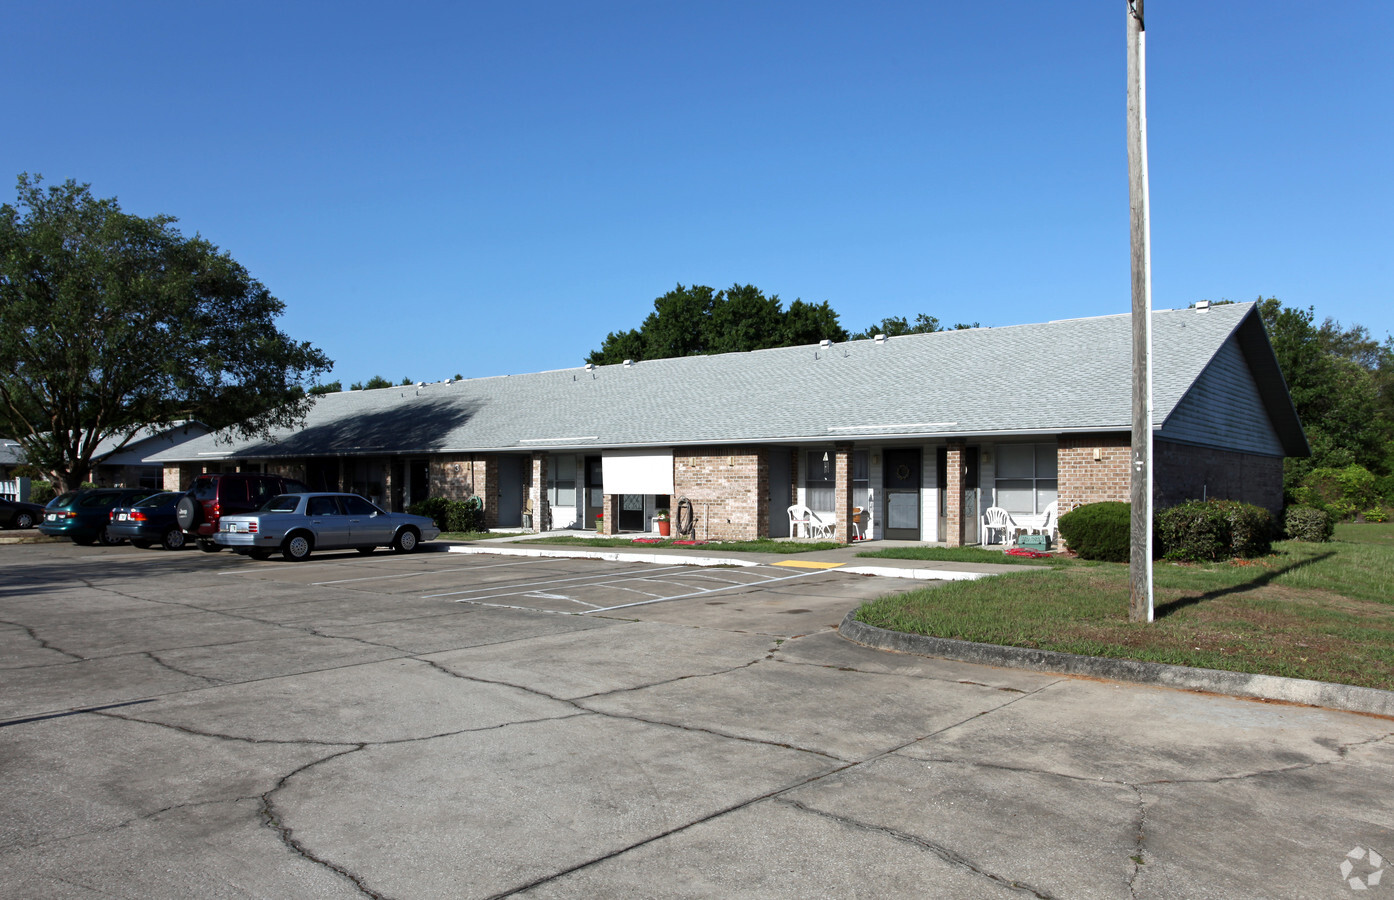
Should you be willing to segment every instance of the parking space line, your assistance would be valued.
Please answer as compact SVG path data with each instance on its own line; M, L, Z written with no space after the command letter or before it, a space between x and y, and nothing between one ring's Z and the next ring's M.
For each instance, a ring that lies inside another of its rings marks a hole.
M807 577L811 575L821 574L821 570L813 570L756 583L733 584L726 587L700 590L686 594L640 601L597 609L592 612L604 612L657 603L702 596L743 588L757 587L774 582L787 581Z
M582 581L592 581L609 577L603 573L592 573L586 575L532 582L508 586L504 592L493 596L502 596L524 592L530 588L562 583ZM450 597L484 591L497 590L504 586L491 585L464 590L444 592L435 594L423 595L421 599L431 599L443 597ZM672 566L659 569L648 569L649 574L658 571L686 569L686 566ZM635 576L635 578L642 578L647 576Z
M515 562L501 563L478 566L455 566L448 569L426 570L411 573L373 576L311 583L313 587L375 580L383 580L404 578L466 570L471 571L490 568L529 565L548 561L541 558L536 558Z

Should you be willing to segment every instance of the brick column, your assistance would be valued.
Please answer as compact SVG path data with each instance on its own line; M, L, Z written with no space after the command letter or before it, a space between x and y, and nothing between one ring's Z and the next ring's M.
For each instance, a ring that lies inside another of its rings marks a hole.
M604 494L603 499L603 526L600 533L606 535L614 535L618 533L618 527L617 522L621 507L622 495L616 494Z
M545 452L533 451L531 461L531 480L529 490L529 500L532 511L532 525L535 532L550 531L551 519L546 489L546 483L548 471L548 458Z
M835 444L835 508L836 522L835 539L845 544L851 542L853 533L851 517L853 508L852 499L852 445L848 443Z
M946 533L943 537L948 547L963 547L965 532L963 517L964 454L965 444L959 442L947 444L946 481Z

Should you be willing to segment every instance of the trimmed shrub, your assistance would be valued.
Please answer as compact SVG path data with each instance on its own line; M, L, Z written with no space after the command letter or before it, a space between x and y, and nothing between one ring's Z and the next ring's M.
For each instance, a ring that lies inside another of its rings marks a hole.
M442 531L459 533L480 532L486 530L482 500L477 497L472 497L466 500L451 500L439 497L432 497L409 506L408 511L413 514L430 517Z
M40 504L47 504L55 495L55 490L51 482L34 480L30 484L30 493L29 502Z
M1309 542L1325 542L1330 540L1334 533L1334 523L1330 515L1324 510L1306 506L1293 505L1287 508L1285 515L1285 532L1288 539Z
M1386 522L1388 518L1388 511L1381 507L1375 507L1375 508L1363 511L1360 515L1365 522L1378 523Z
M1057 528L1067 547L1082 558L1115 562L1128 562L1130 554L1131 507L1127 502L1107 501L1081 506L1059 517Z
M1155 526L1156 548L1165 559L1199 561L1261 556L1270 552L1274 528L1273 517L1267 510L1250 504L1220 500L1194 500L1157 512Z

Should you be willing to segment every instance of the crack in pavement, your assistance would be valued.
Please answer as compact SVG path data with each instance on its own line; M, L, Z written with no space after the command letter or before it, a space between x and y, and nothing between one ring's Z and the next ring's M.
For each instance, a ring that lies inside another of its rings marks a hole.
M1130 894L1133 898L1137 897L1137 881L1141 874L1146 860L1146 837L1147 809L1145 796L1139 787L1130 784L1126 785L1133 790L1137 797L1137 817L1135 821L1135 853L1129 858L1133 864L1132 872L1128 880L1128 886Z
M652 685L645 685L618 689L573 699L558 696L524 685L466 675L449 669L431 660L419 660L452 677L471 682L517 689L550 700L569 705L586 714L623 721L630 721L687 732L703 734L760 745L771 746L819 756L841 763L852 763L833 754L786 743L726 732L713 729L652 719L634 714L628 714L595 709L582 705L579 700L608 696L640 690ZM744 669L759 663L761 658L748 663L717 672L691 674L654 683L660 685L683 680L716 676Z
M207 676L185 671L163 660L153 651L144 651L136 655L144 656L149 659L161 667L180 675L187 677L200 679L212 685L222 685L227 683L221 680Z
M951 865L961 868L1010 890L1027 893L1042 900L1056 900L1055 896L1028 883L1008 878L990 871L943 845L890 827L871 824L845 816L812 808L798 801L776 796L775 802L785 804L805 812L828 819L853 828L884 834L900 842L917 846L928 851Z
M274 795L283 789L292 778L323 763L362 751L366 745L360 744L308 763L283 776L272 788L260 796L261 805L259 812L263 825L276 833L283 844L295 855L336 874L350 883L364 896L377 900L390 900L387 896L372 889L365 882L362 876L356 875L345 867L316 855L294 836L294 830L279 819L276 813Z
M34 627L20 623L0 620L0 624L11 626L22 631L43 649L62 654L71 658L76 661L85 661L87 657L65 650L40 637ZM40 668L50 664L14 667L10 670L15 671L32 668Z

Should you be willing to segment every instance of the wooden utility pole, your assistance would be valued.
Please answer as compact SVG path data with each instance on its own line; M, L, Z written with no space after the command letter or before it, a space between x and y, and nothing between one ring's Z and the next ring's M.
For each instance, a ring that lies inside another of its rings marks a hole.
M1133 379L1131 444L1132 448L1129 621L1150 623L1154 617L1152 557L1153 481L1150 238L1146 127L1145 48L1145 29L1142 0L1127 0L1127 115L1130 209Z

